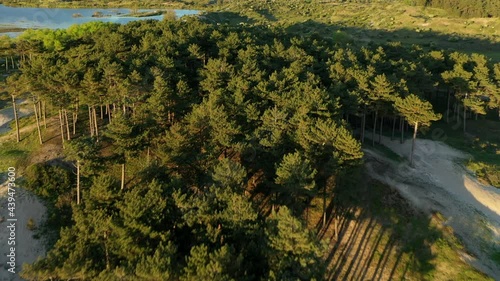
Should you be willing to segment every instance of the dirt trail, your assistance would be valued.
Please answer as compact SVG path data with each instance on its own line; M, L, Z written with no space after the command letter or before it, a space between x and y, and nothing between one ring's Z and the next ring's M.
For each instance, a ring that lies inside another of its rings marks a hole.
M365 150L367 158L367 168L372 177L396 189L408 200L418 208L428 212L437 211L443 214L447 219L446 224L451 226L465 245L467 250L471 255L463 254L463 259L490 276L500 281L500 267L491 260L492 251L500 251L500 189L481 184L464 168L461 162L469 157L465 154L441 142L429 140L417 140L414 157L414 168L409 167L408 162L397 163L370 149ZM382 143L401 156L408 157L411 147L411 141L400 144L398 140L391 141L389 137L382 137Z
M46 208L40 199L24 188L16 188L15 199L16 206L15 210L16 226L15 234L16 240L16 265L15 274L8 272L7 257L9 253L11 245L7 244L8 239L10 232L7 226L9 222L7 221L8 215L7 195L8 189L4 181L6 177L0 173L0 268L0 281L14 281L23 280L18 275L24 263L33 263L39 257L44 257L46 250L43 241L33 237L37 230L29 230L27 226L29 220L33 219L35 227L42 225L46 212ZM57 138L57 115L47 119L48 129L45 134L53 137L46 139L42 150L30 156L30 163L34 163L45 162L61 156L62 151L59 142L60 138ZM13 112L12 107L0 110L0 133L7 133L0 137L0 143L15 141L15 130L9 129L9 124L13 119ZM34 110L30 110L30 103L26 104L20 101L19 114L20 117L26 116L32 114ZM36 124L31 124L20 128L21 140L26 132L36 130Z
M7 226L10 222L6 221L8 217L7 198L7 187L5 183L0 185L0 218L6 219L0 223L0 267L3 267L0 271L0 280L4 281L14 281L23 280L18 275L24 263L33 263L37 258L45 255L45 248L42 240L38 240L33 237L35 231L27 229L28 220L33 219L35 227L41 225L46 209L38 198L22 188L16 188L14 197L16 201L15 212L16 223L15 236L15 254L16 258L15 262L16 266L14 274L6 270L10 267L7 264L10 247L7 243L10 232Z

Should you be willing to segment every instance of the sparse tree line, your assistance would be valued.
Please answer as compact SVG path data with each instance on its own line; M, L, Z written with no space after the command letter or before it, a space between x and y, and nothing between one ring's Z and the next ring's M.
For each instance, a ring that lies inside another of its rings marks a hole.
M414 128L414 138L419 128L441 118L430 103L445 104L444 118L450 122L460 119L463 110L474 117L499 107L500 64L492 64L484 56L424 50L417 46L409 48L396 43L366 47L342 46L330 39L317 36L298 38L276 27L213 25L198 19L182 21L140 21L122 25L90 23L69 30L28 32L16 42L16 51L25 55L18 74L8 77L8 91L14 97L28 93L33 99L40 141L44 142L43 119L57 116L61 138L68 160L75 165L75 183L65 187L37 182L36 175L47 173L43 167L33 168L30 187L70 213L53 248L45 258L25 268L23 277L30 280L317 280L323 279L322 246L301 219L313 195L328 196L327 181L340 185L354 175L362 157L361 144L369 137L374 145L388 128L393 138L399 133L402 142L408 126ZM268 203L258 205L256 197L268 197ZM322 210L326 221L326 205Z

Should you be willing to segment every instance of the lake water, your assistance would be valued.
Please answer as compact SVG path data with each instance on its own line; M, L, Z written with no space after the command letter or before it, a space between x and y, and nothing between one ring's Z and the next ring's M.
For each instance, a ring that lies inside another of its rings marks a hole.
M47 28L52 29L67 28L74 24L79 24L94 21L100 21L124 24L136 20L152 19L161 20L163 15L146 17L128 17L123 15L131 13L131 9L111 8L102 9L98 8L83 8L79 9L67 8L41 8L9 7L0 5L0 27L36 28L34 29ZM194 15L200 12L196 10L174 10L177 17L181 17L185 15ZM8 32L6 33L0 33L12 36L17 36L22 32ZM106 17L91 17L95 12L99 12ZM153 9L140 9L139 12L156 11ZM82 17L73 17L77 14Z

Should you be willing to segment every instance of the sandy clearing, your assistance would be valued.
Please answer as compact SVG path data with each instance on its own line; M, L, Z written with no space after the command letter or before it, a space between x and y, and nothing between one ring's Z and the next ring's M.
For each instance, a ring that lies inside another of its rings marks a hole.
M0 281L14 281L23 280L18 275L24 263L32 263L39 257L44 256L46 251L44 246L43 241L33 238L34 231L27 229L27 223L31 217L34 221L36 226L42 225L46 209L39 199L28 191L22 188L16 188L15 199L16 199L15 218L17 219L15 232L16 252L16 274L12 274L6 270L10 267L5 263L8 261L7 254L8 256L10 247L7 243L10 232L6 227L10 222L4 221L0 223L0 267L3 267L0 271ZM0 217L4 218L8 218L7 200L7 185L4 183L0 185Z
M452 226L455 232L465 245L467 250L471 255L463 254L463 259L490 276L500 281L500 268L490 260L491 251L495 249L500 250L500 189L481 184L460 163L469 156L441 142L431 140L417 139L414 157L414 168L409 167L407 162L397 163L372 150L365 150L367 157L367 167L372 177L391 186L399 191L401 195L411 202L418 208L428 212L437 211L443 214L447 219L446 224ZM408 157L411 147L411 141L400 144L398 140L391 141L389 137L382 137L382 143L401 156Z

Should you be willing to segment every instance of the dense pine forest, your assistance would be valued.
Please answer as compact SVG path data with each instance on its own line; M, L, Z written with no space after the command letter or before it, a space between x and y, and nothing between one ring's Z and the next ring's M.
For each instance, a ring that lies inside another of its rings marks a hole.
M24 266L19 276L27 280L324 280L370 279L389 280L491 280L487 275L467 265L457 253L465 251L440 214L424 215L379 181L369 177L365 164L375 151L409 169L415 169L416 139L436 139L435 131L446 133L448 145L473 153L466 165L483 183L500 188L498 137L483 138L496 130L482 125L500 121L500 62L484 54L499 55L492 40L497 32L488 26L488 39L471 37L472 47L456 35L433 34L424 28L391 32L399 19L419 20L420 15L406 6L397 6L400 18L384 21L376 29L370 17L345 18L341 13L326 18L326 4L342 11L344 4L355 10L364 5L401 4L442 9L461 17L499 17L498 1L439 0L363 1L216 1L136 2L4 0L3 5L19 5L151 8L166 7L193 7L207 10L201 16L134 21L125 25L96 22L73 26L65 30L28 30L15 39L0 36L0 109L11 105L15 113L11 135L0 134L0 157L20 171L22 185L42 199L49 210L42 226L30 222L27 227L47 243L47 256ZM354 242L364 225L349 228L348 221L370 218L368 225L380 225L380 235L375 239L376 227L368 228L359 240L373 240L374 249L370 256L366 247L344 259L341 242L350 230ZM383 144L383 138L411 144L404 157L398 156ZM484 245L496 265L500 265L500 249L494 243ZM19 107L28 105L33 115L19 118ZM390 247L399 248L393 258L388 252ZM377 266L362 272L373 261ZM476 47L486 54L474 52Z
M500 103L500 65L481 55L439 50L427 51L418 46L405 47L398 43L357 46L318 35L299 36L277 26L214 24L194 17L179 21L140 21L122 25L91 23L55 31L29 31L4 48L13 48L20 69L6 79L6 90L13 99L26 98L33 103L37 127L37 143L51 142L43 129L50 117L57 122L59 144L64 150L64 164L30 166L26 171L27 186L50 204L48 221L53 245L45 258L23 268L22 276L28 280L317 280L323 280L327 269L324 258L325 246L305 224L311 199L320 197L323 225L328 219L326 202L334 190L350 188L359 177L363 154L361 145L375 145L383 134L400 139L415 138L421 129L440 119L453 125L464 116L461 130L467 131L467 120L479 118L488 113L498 115Z

